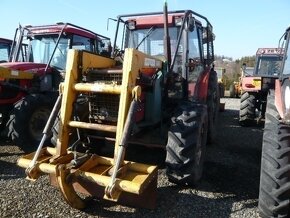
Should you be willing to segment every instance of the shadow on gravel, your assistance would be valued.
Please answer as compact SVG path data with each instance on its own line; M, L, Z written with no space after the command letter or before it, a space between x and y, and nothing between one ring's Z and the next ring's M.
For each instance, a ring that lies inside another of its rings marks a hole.
M232 213L247 208L256 208L259 189L259 180L262 137L263 129L260 127L241 127L238 122L239 111L235 110L226 110L220 114L216 142L207 148L206 158L203 177L200 185L195 188L182 187L169 183L163 184L164 186L158 188L157 193L158 196L156 209L152 210L137 208L130 208L102 200L97 200L93 199L89 201L89 206L83 212L84 217L153 217L230 217ZM129 147L126 154L128 159L135 161L158 165L161 173L164 173L164 169L165 151L161 149L149 149L137 145L133 150ZM21 156L21 152L17 153L13 152L0 153L0 179L4 180L25 177L24 170L17 167L15 163L3 161L3 157L7 156ZM59 200L63 203L63 198Z
M203 179L198 189L201 190L231 195L234 202L243 201L243 207L250 208L257 207L258 203L260 169L261 152L262 144L263 127L259 126L247 127L241 127L238 122L239 112L238 110L226 110L220 114L220 121L218 127L218 136L215 144L208 147L207 158ZM229 204L228 207L231 211L233 205L230 200L223 203ZM249 204L247 201L253 202Z
M12 163L0 160L0 170L1 168L0 175L0 180L8 180L20 178L24 178L25 176L24 170L16 165L16 163Z
M1 139L0 142L0 180L7 180L21 178L25 177L25 175L24 170L16 165L16 162L17 158L24 154L22 150L16 149L11 149L7 150L5 149L13 145L12 144L12 143L4 139Z

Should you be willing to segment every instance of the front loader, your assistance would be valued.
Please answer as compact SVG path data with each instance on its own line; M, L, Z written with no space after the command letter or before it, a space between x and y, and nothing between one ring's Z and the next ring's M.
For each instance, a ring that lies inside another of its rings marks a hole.
M64 83L60 84L60 94L44 131L43 142L51 126L54 134L51 147L44 147L41 142L37 151L22 157L18 161L18 165L26 169L27 178L35 180L43 173L49 174L51 183L58 186L65 199L71 206L79 209L85 207L84 202L78 193L83 193L105 199L139 207L154 208L156 200L157 184L157 166L126 160L126 150L138 145L164 148L166 152L166 166L168 179L172 182L183 185L195 185L201 179L206 143L214 141L215 127L219 105L217 77L212 65L213 61L213 44L214 36L211 25L205 17L191 10L167 12L167 4L162 12L122 15L117 17L117 27L112 58L105 57L84 51L69 50ZM101 153L102 148L111 147L115 151L106 156ZM119 40L119 30L124 38ZM201 19L206 24L204 25L197 18ZM118 41L124 42L117 46Z

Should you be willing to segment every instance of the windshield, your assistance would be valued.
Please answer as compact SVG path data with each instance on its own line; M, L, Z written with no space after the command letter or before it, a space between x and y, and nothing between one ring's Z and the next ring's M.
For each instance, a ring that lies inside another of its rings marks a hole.
M285 56L284 55L285 60L284 64L283 75L289 75L290 73L290 57L289 59L290 55L290 47L289 42L290 42L288 38L288 46ZM289 33L288 34L289 36Z
M274 76L278 76L280 72L282 63L282 58L279 56L273 56L267 57L263 56L265 57L259 57L258 60L255 72L256 75L261 75Z
M0 62L8 61L9 58L10 46L8 43L0 43Z
M69 47L69 39L67 38L61 38L54 54L53 53L54 50L57 42L58 35L52 35L48 36L44 36L38 37L36 36L31 42L31 49L29 59L30 62L41 63L47 64L53 54L53 58L51 62L51 65L60 69L64 69L66 63L67 51Z
M162 28L150 28L146 29L139 29L132 31L129 32L129 38L127 47L132 48L137 48L138 46L138 50L150 55L164 55L164 44L163 46L164 29ZM171 49L172 55L176 49L178 34L178 30L175 26L174 28L169 28L169 33L171 40Z

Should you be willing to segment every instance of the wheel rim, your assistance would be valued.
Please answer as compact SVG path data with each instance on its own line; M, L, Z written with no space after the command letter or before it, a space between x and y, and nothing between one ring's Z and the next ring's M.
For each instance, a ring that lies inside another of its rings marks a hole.
M50 110L46 108L39 108L33 113L29 122L29 132L33 139L37 141L40 141L42 137L43 133L42 133L48 119L50 114Z

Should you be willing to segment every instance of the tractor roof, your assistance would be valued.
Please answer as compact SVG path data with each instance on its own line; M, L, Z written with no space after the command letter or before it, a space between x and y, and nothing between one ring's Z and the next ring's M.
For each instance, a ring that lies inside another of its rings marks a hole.
M33 26L25 26L25 28L29 31L28 35L40 35L59 34L63 29L63 32L74 34L94 39L99 38L108 38L93 32L87 29L68 23L58 23L56 24L49 25Z
M0 38L0 42L3 43L4 43L10 44L14 41L9 39L4 38Z
M164 19L163 15L155 15L151 16L145 16L130 18L129 17L128 22L133 21L137 22L136 23L136 27L139 28L147 28L152 26L163 27L164 23ZM178 22L181 22L181 18L185 15L181 14L175 14L173 15L168 15L168 25L169 27L176 26L174 25ZM197 23L201 24L200 23L197 19L196 22Z
M164 24L164 20L163 22L164 17L163 12L156 12L152 13L143 13L135 14L121 15L117 17L120 19L127 18L127 22L134 21L137 28L144 28L153 26L162 27ZM179 22L181 22L180 18L187 16L185 15L191 13L195 16L205 20L210 26L212 26L211 25L206 18L193 11L189 10L182 10L178 11L169 11L168 14L168 25L170 26L174 26ZM195 22L201 25L201 22L195 18ZM178 24L181 25L181 23Z

